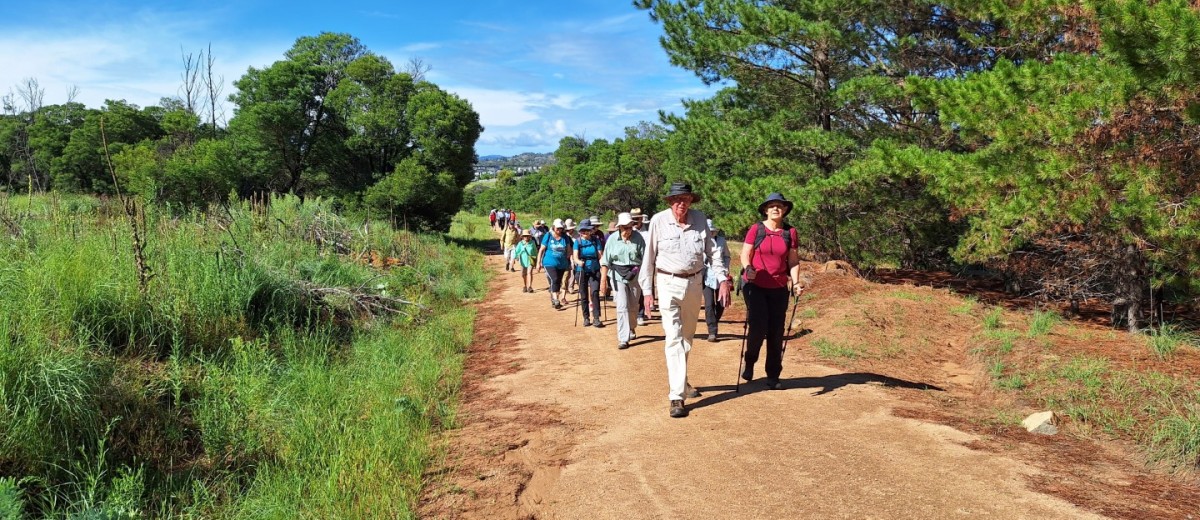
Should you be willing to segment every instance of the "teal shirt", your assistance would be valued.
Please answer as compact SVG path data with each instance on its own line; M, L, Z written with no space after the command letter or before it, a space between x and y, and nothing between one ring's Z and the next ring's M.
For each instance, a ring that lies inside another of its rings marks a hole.
M615 265L640 266L646 249L645 241L640 233L634 232L630 237L629 241L622 240L618 231L610 235L605 243L605 248L600 261L601 265L610 269ZM614 277L622 282L627 282L618 276Z

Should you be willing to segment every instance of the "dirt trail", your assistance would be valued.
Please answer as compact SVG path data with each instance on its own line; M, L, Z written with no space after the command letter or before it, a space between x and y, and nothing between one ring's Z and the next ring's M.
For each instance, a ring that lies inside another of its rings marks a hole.
M481 305L476 344L467 368L461 428L452 432L450 454L422 503L423 518L923 518L1100 518L1063 500L1031 490L1028 483L1040 470L999 453L969 449L977 437L950 427L892 415L893 410L942 381L900 381L867 374L853 374L803 361L795 340L785 356L782 391L766 391L759 379L734 392L741 323L722 322L720 342L710 343L698 336L690 356L689 379L704 395L688 401L689 418L669 418L661 326L657 319L640 328L631 349L616 350L614 307L609 302L607 328L573 327L575 307L551 310L544 277L538 274L536 294L523 293L517 273L504 272L498 256L487 259L497 274L488 303ZM737 320L744 306L735 300L732 317ZM964 370L952 376L970 378Z

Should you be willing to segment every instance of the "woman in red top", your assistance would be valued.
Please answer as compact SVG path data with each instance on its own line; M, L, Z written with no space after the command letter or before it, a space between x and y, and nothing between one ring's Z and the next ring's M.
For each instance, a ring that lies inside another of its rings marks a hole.
M798 238L795 229L785 224L784 219L793 207L793 203L787 200L779 193L771 193L758 209L764 220L751 226L744 241L740 260L745 267L743 295L746 303L748 330L744 369L741 375L747 382L753 379L753 368L765 339L767 348L765 366L767 388L782 389L779 379L782 369L782 352L785 320L789 299L789 273L792 281L799 280L799 257L797 249ZM804 288L794 282L792 291L798 296ZM754 245L760 233L765 235L757 247Z

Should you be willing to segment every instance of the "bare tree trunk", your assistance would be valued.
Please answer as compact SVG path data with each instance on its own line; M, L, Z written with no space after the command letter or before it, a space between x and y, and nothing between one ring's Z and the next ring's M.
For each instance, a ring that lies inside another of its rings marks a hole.
M1119 251L1118 273L1115 290L1117 296L1114 300L1112 317L1114 326L1118 325L1119 320L1123 319L1130 333L1140 331L1142 310L1147 274L1146 260L1139 250L1136 244L1126 244Z
M201 60L204 58L203 51L197 56L190 53L184 54L181 46L181 57L183 61L183 70L181 76L182 83L180 88L183 94L182 99L184 109L193 114L197 114L197 98L199 94L200 79L200 73L202 66Z
M222 93L223 89L223 77L218 77L214 78L213 67L215 60L213 56L210 42L204 66L205 73L203 79L207 92L209 105L210 127L210 135L216 139L219 112L218 111L218 100Z

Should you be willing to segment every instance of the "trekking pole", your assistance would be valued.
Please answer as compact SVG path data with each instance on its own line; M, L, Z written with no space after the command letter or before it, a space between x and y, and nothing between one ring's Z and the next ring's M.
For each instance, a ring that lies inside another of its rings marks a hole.
M575 322L574 327L578 327L579 316L581 311L581 294L577 292L576 312L575 315Z
M787 353L787 341L792 339L792 323L796 321L796 310L800 305L800 299L799 294L792 296L792 315L787 317L787 335L784 336L784 348L781 349L780 353Z
M744 320L743 333L739 358L738 372L735 387L735 393L740 393L740 384L742 373L742 365L744 361L744 354L747 342L748 328L748 314Z

